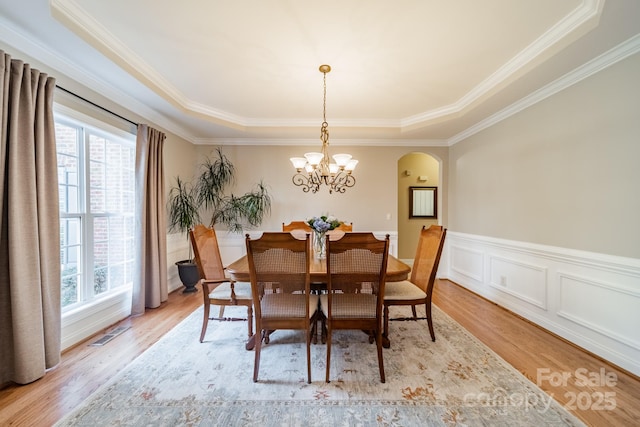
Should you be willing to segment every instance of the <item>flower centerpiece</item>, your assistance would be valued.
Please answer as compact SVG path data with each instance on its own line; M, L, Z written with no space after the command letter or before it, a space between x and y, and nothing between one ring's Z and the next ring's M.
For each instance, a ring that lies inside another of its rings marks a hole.
M316 255L320 258L324 258L326 255L326 250L325 246L326 242L325 237L327 231L334 230L343 223L336 218L329 215L322 215L309 218L306 222L313 229L315 234L314 243Z

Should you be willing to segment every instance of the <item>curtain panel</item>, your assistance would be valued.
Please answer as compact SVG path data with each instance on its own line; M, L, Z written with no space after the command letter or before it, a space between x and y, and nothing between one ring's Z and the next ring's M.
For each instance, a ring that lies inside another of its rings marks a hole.
M158 308L168 297L166 242L167 227L166 222L166 210L163 162L163 147L166 134L141 123L137 128L136 157L136 229L137 257L139 264L133 286L132 299L132 315L140 315L144 313L146 308Z
M0 51L0 201L1 205L0 236L0 385L12 382L23 384L29 383L45 375L46 370L59 363L61 343L60 260L58 186L53 98L55 79Z

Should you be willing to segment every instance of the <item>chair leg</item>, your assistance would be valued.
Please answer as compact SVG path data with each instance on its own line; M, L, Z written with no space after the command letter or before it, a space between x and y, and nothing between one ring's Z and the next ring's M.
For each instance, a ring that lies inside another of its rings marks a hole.
M390 342L388 338L389 320L389 306L385 304L383 306L383 332L382 336L383 342L383 347L386 348L390 348Z
M330 325L330 322L326 322L328 323L327 334L327 342L326 340L327 348L326 369L326 375L325 380L328 384L330 381L330 363L331 353L332 333L332 329Z
M209 318L210 309L210 305L207 301L204 305L204 313L203 324L200 337L200 342L201 344L204 340L205 334L207 329Z
M248 331L248 336L250 339L253 335L253 309L251 305L250 305L248 306L247 307L247 311Z
M435 335L433 326L432 315L431 304L430 302L425 304L426 313L426 317L427 317L429 331L431 336L432 342L435 342Z
M414 305L411 306L413 317L414 319L418 319L417 318L416 306Z
M378 357L378 361L380 374L381 383L385 383L386 379L385 376L383 360L382 341L382 337L380 329L379 328L376 332L376 341Z
M218 316L221 320L224 316L225 306L223 305L221 306L220 307L219 312L219 316Z
M326 344L327 338L327 323L326 318L323 313L322 315L321 313L321 340L322 344Z
M317 323L319 319L318 318L318 312L317 312L312 315L310 322L310 331L311 341L314 345L317 344Z
M306 341L307 351L307 367L308 379L308 383L311 384L311 357L310 353L311 343L311 332L308 328L307 333Z
M260 356L262 337L263 331L262 331L258 329L257 333L261 335L256 339L254 351L255 351L254 365L253 382L257 382L258 380L258 376L260 360Z

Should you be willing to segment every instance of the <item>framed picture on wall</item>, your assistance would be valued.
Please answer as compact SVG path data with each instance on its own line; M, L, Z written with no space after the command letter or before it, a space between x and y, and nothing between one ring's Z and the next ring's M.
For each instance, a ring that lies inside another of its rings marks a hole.
M409 187L410 194L409 195L409 218L424 218L437 219L437 187Z

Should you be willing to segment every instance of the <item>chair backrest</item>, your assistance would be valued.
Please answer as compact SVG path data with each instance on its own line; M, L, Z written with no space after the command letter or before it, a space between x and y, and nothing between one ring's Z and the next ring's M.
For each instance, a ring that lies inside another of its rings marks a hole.
M371 293L383 296L388 256L389 242L389 235L383 240L379 240L371 233L345 233L343 237L338 240L327 239L327 263L328 288L329 292L340 290L345 293ZM382 298L379 298L380 308L382 303Z
M282 231L285 232L289 232L297 230L303 230L306 232L312 232L312 228L304 221L292 221L288 224L282 223Z
M313 231L311 227L304 221L292 221L288 224L282 223L282 232L289 232L296 238L304 240L307 233L312 233Z
M225 272L221 257L216 234L215 229L199 224L194 227L189 233L191 242L195 255L194 259L202 278L206 280L221 280L225 278Z
M254 302L254 309L257 317L261 316L261 311L259 303L265 293L285 293L304 292L308 295L310 291L310 269L311 259L310 238L308 234L304 240L296 238L290 232L265 232L259 239L251 239L248 233L246 237L247 257L248 262Z
M340 230L341 230L345 232L352 232L353 230L353 223L345 223L343 222L335 229Z
M446 229L439 225L432 225L428 228L422 227L411 274L410 281L422 289L425 293L430 294L433 288L440 259L446 235Z

